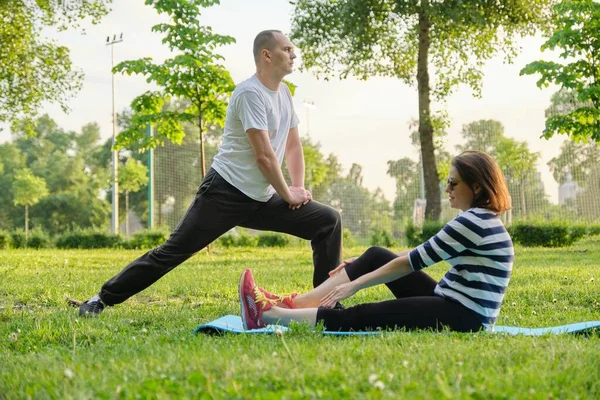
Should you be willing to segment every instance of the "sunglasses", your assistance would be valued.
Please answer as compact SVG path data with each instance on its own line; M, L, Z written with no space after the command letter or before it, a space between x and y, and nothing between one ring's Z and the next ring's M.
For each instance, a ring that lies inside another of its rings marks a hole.
M453 180L450 178L448 178L447 181L447 186L449 186L452 191L461 181L457 181Z

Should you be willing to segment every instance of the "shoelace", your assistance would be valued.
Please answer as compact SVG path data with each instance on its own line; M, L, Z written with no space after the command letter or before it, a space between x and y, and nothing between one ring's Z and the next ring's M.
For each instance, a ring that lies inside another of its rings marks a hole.
M287 301L292 304L294 299L297 295L296 293L291 294L283 296L284 295L279 295L271 293L270 293L263 288L259 287L258 289L263 295L266 299L268 301L273 305L277 306L277 303L285 303ZM268 296L272 296L274 298L269 298ZM294 308L296 307L291 307Z
M261 310L264 310L269 303L271 306L275 306L279 300L275 299L271 299L267 298L265 294L261 291L259 290L258 286L255 285L253 289L256 301L255 301L257 304L261 306Z

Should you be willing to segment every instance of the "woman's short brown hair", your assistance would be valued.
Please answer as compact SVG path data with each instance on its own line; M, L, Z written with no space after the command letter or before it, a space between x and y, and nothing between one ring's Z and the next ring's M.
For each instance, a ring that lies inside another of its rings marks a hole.
M451 164L457 171L461 178L473 191L474 184L479 184L481 188L480 192L474 196L472 207L482 207L499 214L511 208L511 201L503 173L494 159L486 153L479 151L466 151L454 157Z

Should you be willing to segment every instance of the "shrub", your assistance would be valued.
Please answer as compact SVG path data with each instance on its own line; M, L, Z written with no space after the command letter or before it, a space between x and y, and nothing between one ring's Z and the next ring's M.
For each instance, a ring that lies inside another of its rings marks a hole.
M160 245L166 241L168 237L169 233L162 231L152 231L146 230L144 231L136 232L131 240L125 241L122 244L123 247L129 249L149 249L154 248Z
M372 228L372 234L370 240L370 244L374 246L380 246L388 248L392 247L396 245L396 243L393 239L392 234L387 231L383 229Z
M257 237L246 232L242 230L239 230L239 233L236 239L235 244L236 246L241 247L252 247L256 246L257 242Z
M217 239L217 244L226 248L231 247L251 247L256 246L257 242L257 237L246 232L246 231L236 227L236 231L231 231L223 235Z
M26 246L26 239L24 230L16 230L11 233L11 240L10 247L14 249L25 248Z
M7 231L0 231L0 250L5 249L9 249L10 247L11 240L10 235Z
M405 230L405 234L407 241L408 247L415 247L423 243L428 240L435 235L442 229L445 224L441 222L437 221L425 221L422 227L415 226L412 222L408 223Z
M227 248L234 246L235 246L235 239L234 235L230 233L226 233L218 238L216 243L220 246Z
M588 235L592 236L599 235L600 235L600 224L597 224L589 226L588 231Z
M27 247L36 249L45 248L51 247L51 241L49 237L45 232L40 229L35 229L30 232L29 237L26 243Z
M356 240L349 229L344 227L342 232L343 238L343 243L344 247L351 247L356 246Z
M564 222L520 222L509 227L508 230L514 243L529 247L534 247L538 246L547 247L560 247L569 246L586 235L589 231L588 227L581 225L576 225L570 226Z
M118 247L121 243L121 239L118 235L102 232L87 230L80 231L75 231L63 234L57 239L56 244L58 248L71 249L86 249L109 248L113 248Z
M286 235L278 233L267 233L258 235L257 246L262 247L284 247L288 245L290 241Z

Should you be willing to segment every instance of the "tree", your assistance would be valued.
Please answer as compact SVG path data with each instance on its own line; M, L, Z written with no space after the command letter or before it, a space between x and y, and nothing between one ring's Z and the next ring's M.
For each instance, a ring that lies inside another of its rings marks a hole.
M519 50L514 37L534 34L537 28L546 25L552 0L463 1L413 0L294 0L292 37L302 51L304 68L328 79L333 75L345 80L351 74L362 80L372 76L386 76L400 79L408 84L417 83L419 102L419 130L427 201L426 218L438 219L441 211L439 179L437 175L430 107L432 93L436 100L444 99L461 83L469 85L476 95L480 95L483 63L503 51L510 62ZM430 84L430 63L435 73L436 81Z
M531 184L532 176L536 172L535 166L541 154L530 152L526 141L521 142L510 138L505 137L500 139L494 152L497 158L497 161L504 171L508 181L516 182L519 188L520 208L520 214L523 219L527 218L526 194L526 185Z
M49 193L44 179L36 176L28 169L22 169L15 174L13 185L14 204L25 206L25 238L28 239L29 225L29 207L38 204L40 200L48 195Z
M46 115L35 120L35 134L31 136L25 129L13 130L13 142L5 145L6 154L9 158L5 164L4 176L0 180L1 190L8 188L4 184L6 178L11 179L18 170L29 167L33 174L45 180L49 193L36 206L36 212L30 221L52 235L68 230L80 228L101 228L107 224L110 205L99 196L109 185L109 175L107 169L98 165L89 155L95 153L100 146L96 144L83 145L93 137L99 137L98 124L88 124L82 128L82 134L64 131L50 118ZM9 186L10 195L0 194L0 209L10 206L14 210L8 213L13 228L21 223L22 215L12 205L12 190ZM83 135L88 138L83 140Z
M137 192L148 183L148 179L147 168L139 161L132 158L129 158L125 164L119 169L119 187L125 192L126 224L126 235L130 235L129 204L129 196L130 192Z
M542 50L554 50L558 48L562 50L560 57L571 62L563 64L549 61L534 61L521 70L521 75L541 74L541 78L537 82L538 87L547 87L552 83L570 91L576 95L577 102L571 102L572 107L568 107L563 111L547 116L546 125L543 136L547 139L557 134L564 134L576 141L586 141L590 139L600 143L600 34L600 3L592 0L565 0L554 6L554 17L555 23L554 32L542 47ZM561 95L569 95L564 91Z
M83 76L82 72L74 69L69 56L69 50L53 41L44 39L43 30L53 27L60 31L72 27L78 28L80 21L90 16L92 23L97 23L109 10L107 0L65 1L32 1L17 0L13 1L0 1L0 36L2 43L0 47L0 123L16 123L21 120L27 120L28 133L32 130L31 120L44 102L57 103L64 111L68 111L67 102L80 88Z
M120 133L117 139L117 147L130 145L136 142L141 142L143 147L155 147L166 139L180 145L185 135L182 122L197 120L200 135L201 169L203 177L206 169L204 142L205 127L201 126L203 120L222 125L225 117L228 96L233 92L234 85L229 73L224 66L216 63L224 58L214 52L215 48L235 42L234 38L213 33L210 27L201 26L199 20L201 8L219 4L219 0L146 0L146 4L152 5L159 14L165 14L171 18L171 23L156 24L151 30L165 34L162 44L167 44L170 50L178 54L160 64L153 63L151 58L123 62L114 67L113 73L140 74L146 76L147 80L161 87L162 91L149 91L137 97L132 103L134 113L131 128ZM182 111L176 110L165 110L163 106L172 98L189 100L188 107ZM139 134L149 123L157 126L155 137L147 137Z
M479 120L463 125L461 134L465 140L464 144L457 146L457 150L460 152L470 150L482 151L487 153L494 157L496 156L495 152L497 146L504 137L504 127L501 122L494 120Z

